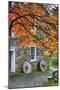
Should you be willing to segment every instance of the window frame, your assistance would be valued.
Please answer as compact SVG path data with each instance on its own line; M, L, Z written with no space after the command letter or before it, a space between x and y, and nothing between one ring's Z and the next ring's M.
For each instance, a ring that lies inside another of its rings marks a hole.
M14 73L16 72L16 52L15 52L16 48L15 47L11 47L9 51L9 54L10 52L13 52L13 58L14 58L14 62L13 62L14 63L14 70L12 70L12 68L13 66L12 66L12 61L11 61L11 69L10 69L10 73L14 72ZM11 55L10 58L11 58ZM11 60L12 60L12 59Z
M33 46L32 47L30 47L30 62L36 61L36 52L36 46ZM31 52L31 48L33 47L34 47L35 49L35 57L34 55L35 58L33 59L31 59L31 54L32 56Z

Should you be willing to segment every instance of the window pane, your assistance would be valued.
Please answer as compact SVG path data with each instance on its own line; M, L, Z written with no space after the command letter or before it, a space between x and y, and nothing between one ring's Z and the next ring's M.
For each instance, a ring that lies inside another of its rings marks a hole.
M31 47L31 54L34 55L35 55L35 47Z
M35 56L33 55L31 55L31 59L35 59Z

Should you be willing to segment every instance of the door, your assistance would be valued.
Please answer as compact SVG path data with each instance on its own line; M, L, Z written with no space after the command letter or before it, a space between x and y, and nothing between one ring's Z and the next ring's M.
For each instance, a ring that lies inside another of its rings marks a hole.
M10 52L9 61L9 71L11 72L15 72L15 50L11 50Z

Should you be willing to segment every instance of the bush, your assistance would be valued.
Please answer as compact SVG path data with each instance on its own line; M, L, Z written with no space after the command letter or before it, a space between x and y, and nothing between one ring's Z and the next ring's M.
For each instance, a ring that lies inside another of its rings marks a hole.
M54 80L56 79L51 79L49 80L48 81L48 86L58 86L58 79Z
M57 68L58 66L58 60L57 56L51 56L53 57L49 57L49 67L52 68Z

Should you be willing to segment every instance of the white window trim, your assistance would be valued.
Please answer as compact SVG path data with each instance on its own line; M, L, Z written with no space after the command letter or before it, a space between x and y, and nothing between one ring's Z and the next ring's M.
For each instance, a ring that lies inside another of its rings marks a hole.
M32 62L36 61L36 46L31 46L34 47L35 47L35 59L31 59L31 47L30 49L30 62Z
M15 64L16 60L16 56L15 55L16 55L15 50L16 48L15 47L11 47L9 51L13 51L14 52L14 73L16 70L16 65ZM11 68L12 68L12 67L11 66ZM10 72L11 72L11 71L10 70Z

